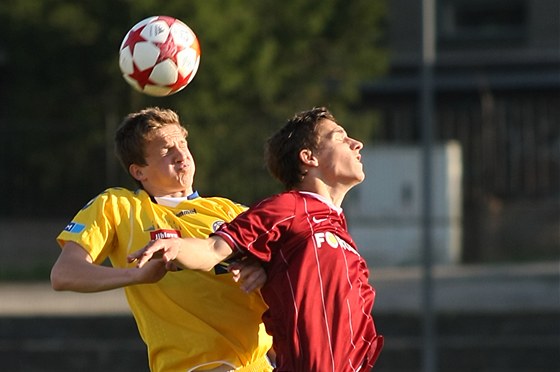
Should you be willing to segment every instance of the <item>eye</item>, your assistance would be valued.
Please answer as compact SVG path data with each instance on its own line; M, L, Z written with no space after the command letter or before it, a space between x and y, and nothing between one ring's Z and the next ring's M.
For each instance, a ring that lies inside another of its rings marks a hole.
M337 132L334 136L334 140L340 142L344 142L347 137L346 137L345 133L339 132Z

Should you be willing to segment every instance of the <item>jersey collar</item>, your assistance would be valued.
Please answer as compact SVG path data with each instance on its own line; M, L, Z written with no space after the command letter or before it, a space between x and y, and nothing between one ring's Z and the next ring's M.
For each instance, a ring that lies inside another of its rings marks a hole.
M179 201L186 200L192 200L197 198L200 197L199 193L195 190L193 193L185 197L179 198L157 197L155 197L151 195L149 195L153 203L158 204L170 206L171 205L176 205L181 202Z
M343 212L343 209L333 204L332 201L319 194L307 191L298 191L299 193L311 196L326 204L331 208L335 210L339 214Z

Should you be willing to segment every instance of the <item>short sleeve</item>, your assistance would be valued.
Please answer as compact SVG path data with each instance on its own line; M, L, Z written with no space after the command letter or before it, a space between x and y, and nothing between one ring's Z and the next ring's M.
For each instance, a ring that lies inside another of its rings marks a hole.
M215 234L220 236L225 239L231 247L245 253L248 252L263 261L270 261L273 250L280 244L280 241L286 239L286 235L295 216L295 201L293 195L284 193L268 198L262 201L241 214L229 223L225 223Z

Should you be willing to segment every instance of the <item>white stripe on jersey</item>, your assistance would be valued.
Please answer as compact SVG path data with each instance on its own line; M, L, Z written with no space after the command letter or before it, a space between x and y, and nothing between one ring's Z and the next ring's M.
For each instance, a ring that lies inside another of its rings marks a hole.
M298 340L299 341L300 337L299 327L298 329L297 325L299 321L299 309L296 302L295 298L294 287L292 283L292 281L288 271L286 271L286 277L289 284L290 292L292 297L292 301L295 313L294 322L298 339ZM282 259L286 265L287 267L288 262L284 255L284 253L280 248L279 252ZM299 353L301 354L302 352L301 347L301 343L302 342L298 342L299 349Z
M333 348L331 337L331 331L329 327L328 320L329 322L328 315L326 309L324 291L322 274L318 254L318 249L316 240L312 238L313 244L316 264L317 272L319 278L322 304L323 313L325 321L325 325L327 332L329 346L329 350L331 359L332 367L331 371L335 372L335 366ZM304 208L310 228L311 236L314 236L314 232L313 225L310 221L311 217L308 211L307 204L307 200L303 197Z

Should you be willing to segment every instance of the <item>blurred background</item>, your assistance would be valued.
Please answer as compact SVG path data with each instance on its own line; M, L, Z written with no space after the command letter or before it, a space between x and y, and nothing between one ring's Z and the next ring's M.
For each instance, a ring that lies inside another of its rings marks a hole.
M556 0L436 0L434 6L436 60L433 65L433 115L431 239L435 334L426 342L424 308L421 299L423 272L423 129L420 94L422 86L422 0L320 0L138 1L3 0L0 4L0 156L2 167L0 226L0 355L6 371L147 371L145 352L120 291L87 296L52 292L48 283L50 268L60 251L54 238L81 207L108 186L133 186L113 155L113 131L127 113L152 105L176 109L190 133L190 146L197 163L195 186L202 195L223 195L248 205L280 189L267 173L261 157L265 138L296 112L316 106L328 106L352 137L364 141L363 159L367 179L349 193L344 205L351 231L371 269L372 284L377 288L376 315L379 330L386 335L386 346L377 366L378 371L425 371L426 346L431 348L436 360L430 371L560 371L560 2ZM200 69L188 87L171 97L153 98L134 92L119 74L118 50L125 33L138 21L150 15L168 15L182 20L198 34L202 52Z

